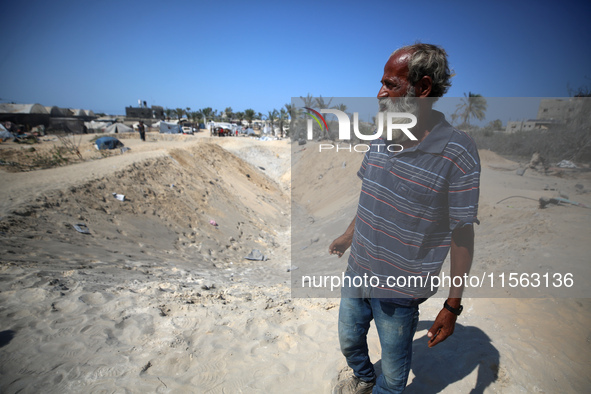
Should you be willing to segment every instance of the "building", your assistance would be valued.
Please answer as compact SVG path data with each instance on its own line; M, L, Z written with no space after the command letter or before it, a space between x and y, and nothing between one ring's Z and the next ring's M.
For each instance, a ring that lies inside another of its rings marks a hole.
M567 99L542 99L539 108L537 118L542 119L559 121L564 123L570 120L580 112L582 108L585 99L577 98L571 98Z
M164 108L160 106L154 106L154 105L149 108L147 106L143 105L139 107L126 107L126 120L140 120L153 119L162 120L165 118L164 113Z
M512 133L520 131L541 130L547 130L557 126L564 125L576 117L580 115L583 109L585 101L590 99L572 97L564 99L560 98L541 99L536 120L532 119L517 121L511 121L507 122L505 133Z

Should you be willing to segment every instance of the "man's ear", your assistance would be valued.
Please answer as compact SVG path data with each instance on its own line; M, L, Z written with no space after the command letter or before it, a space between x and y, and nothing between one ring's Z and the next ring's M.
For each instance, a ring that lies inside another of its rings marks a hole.
M432 78L429 76L423 76L415 85L415 96L418 97L429 97L430 94L432 89Z

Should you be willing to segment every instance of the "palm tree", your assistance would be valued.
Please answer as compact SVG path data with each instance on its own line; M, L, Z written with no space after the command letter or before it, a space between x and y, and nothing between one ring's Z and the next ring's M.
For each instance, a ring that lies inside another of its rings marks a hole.
M332 98L329 99L327 103L324 98L320 95L319 97L315 99L316 106L320 109L325 109L330 108L330 105L332 101Z
M456 111L463 124L467 125L471 124L469 122L470 118L475 118L482 121L485 117L485 113L487 109L487 101L482 95L469 92L467 96L464 92L465 99L464 97L459 105L458 105Z
M280 132L283 139L284 135L284 124L289 118L289 114L286 110L285 108L281 108L278 115Z
M171 116L173 112L173 110L169 108L166 108L164 112L165 112L166 116L166 119L169 120L170 120Z
M255 117L255 112L254 110L249 108L244 111L244 118L247 120L249 128L251 127L251 124L253 120Z
M341 103L342 104L339 104L333 107L333 108L346 113L348 108L347 107L346 105Z
M299 96L301 97L299 98L303 101L304 107L313 107L315 102L313 97L309 92L306 97Z
M180 120L185 112L185 110L181 108L177 108L176 107L175 112L177 116L178 120Z
M222 115L223 117L227 118L228 121L231 121L233 116L233 111L231 107L227 107L224 111Z
M211 120L213 120L213 111L211 107L205 107L207 108L203 108L201 111L202 114L205 119L205 123L206 123Z
M274 122L277 118L278 116L278 112L276 109L272 109L274 110L268 112L268 114L267 118L271 123L271 129L274 134Z

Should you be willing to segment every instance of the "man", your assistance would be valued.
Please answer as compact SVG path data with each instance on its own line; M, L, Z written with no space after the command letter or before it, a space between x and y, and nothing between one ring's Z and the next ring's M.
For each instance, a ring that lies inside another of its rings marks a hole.
M480 167L478 154L474 143L466 134L451 127L442 114L432 109L433 102L445 93L451 84L446 51L436 46L427 44L416 44L396 50L386 63L378 96L381 111L411 113L417 117L417 125L410 130L416 141L401 131L388 140L383 137L373 141L357 175L362 179L362 188L356 216L345 232L329 246L329 253L341 256L351 246L346 276L352 279L349 285L343 286L339 315L339 339L342 351L354 373L353 377L337 384L334 393L401 393L405 388L410 370L412 343L418 320L418 305L437 291L430 288L429 278L438 275L447 254L451 249L451 277L468 274L472 262L474 238L473 224L478 222L477 213ZM451 287L449 295L428 333L428 347L435 346L453 333L456 319L461 312L462 285ZM382 350L382 375L377 376L368 355L367 334L371 319L376 326ZM370 286L356 286L354 279L365 276L377 278ZM394 143L399 148L389 149Z
M138 129L140 136L141 140L144 141L145 141L145 126L143 122L144 121L139 121Z

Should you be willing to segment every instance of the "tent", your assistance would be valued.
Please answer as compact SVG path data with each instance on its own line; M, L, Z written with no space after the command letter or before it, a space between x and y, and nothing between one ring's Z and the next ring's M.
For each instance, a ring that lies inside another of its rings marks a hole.
M171 134L176 134L181 133L181 130L179 125L162 121L160 123L160 133Z
M115 149L119 147L123 147L124 145L117 138L111 137L105 136L107 137L102 137L97 139L95 143L95 146L97 150Z
M49 119L49 125L47 129L48 132L59 134L63 133L68 134L81 134L85 132L84 126L84 122L82 120L73 118L53 118L53 117Z
M39 104L16 104L0 103L0 121L9 121L16 124L24 124L31 127L41 124L46 126L49 125L49 121L50 115L45 108L45 107Z
M0 141L4 142L5 141L9 139L13 139L15 138L13 134L6 130L6 129L1 123L0 126Z
M98 122L93 121L89 122L84 122L84 124L87 128L89 132L100 133L104 133L107 127L111 125L111 123L109 122Z
M108 134L117 133L122 133L133 132L133 129L127 126L122 123L115 123L105 128L105 133L110 133Z

